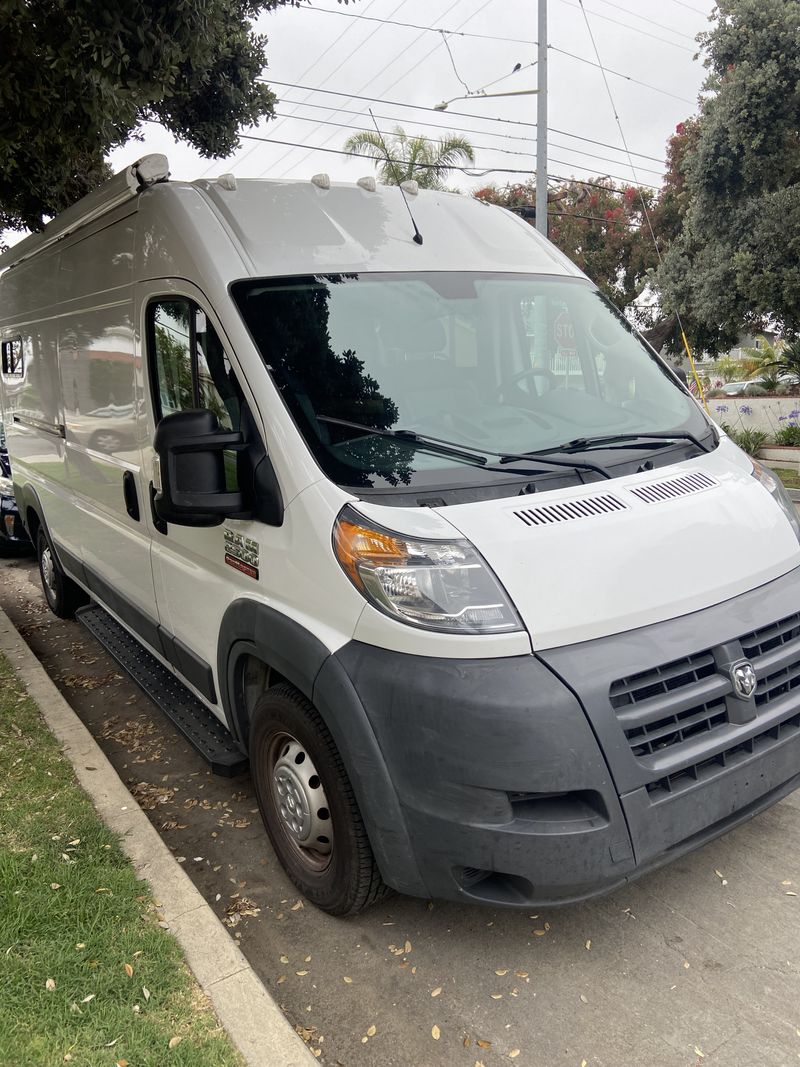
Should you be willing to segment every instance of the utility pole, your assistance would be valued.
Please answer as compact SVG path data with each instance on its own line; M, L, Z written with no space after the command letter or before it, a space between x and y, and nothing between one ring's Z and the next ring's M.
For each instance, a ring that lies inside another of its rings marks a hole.
M536 229L546 237L548 232L547 200L548 182L547 149L547 0L538 0L538 50L537 137L536 160Z

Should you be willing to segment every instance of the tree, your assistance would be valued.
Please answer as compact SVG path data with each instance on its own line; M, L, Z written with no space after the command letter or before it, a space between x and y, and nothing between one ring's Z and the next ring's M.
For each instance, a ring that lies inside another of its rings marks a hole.
M769 324L791 334L800 332L800 7L795 0L718 0L715 26L700 38L709 70L694 143L689 148L684 164L687 203L679 235L667 252L656 280L668 304L688 314L704 332L704 347L711 352L727 349L743 331L756 332Z
M113 3L58 3L53 0L5 0L0 15L0 229L41 228L45 217L55 215L109 176L104 159L109 150L126 142L145 120L156 120L209 158L228 154L238 145L237 129L272 115L275 96L259 79L265 64L265 37L253 34L250 19L264 11L295 4L299 0L186 0L173 4L149 0L117 0Z
M566 182L548 192L549 237L575 264L589 276L606 296L622 309L633 308L646 283L649 271L656 265L656 254L648 228L644 222L642 200L650 212L655 204L652 191L634 186L618 185L609 179L601 177L586 183L573 180ZM501 189L491 185L474 193L477 199L509 208L535 222L535 182L531 180Z
M385 136L374 131L361 131L348 138L344 146L346 152L353 155L365 155L375 159L380 179L385 184L397 184L410 179L416 180L421 188L434 189L444 189L446 176L460 163L474 164L474 149L466 138L453 134L447 134L438 140L431 140L423 135L410 136L398 125L392 134Z

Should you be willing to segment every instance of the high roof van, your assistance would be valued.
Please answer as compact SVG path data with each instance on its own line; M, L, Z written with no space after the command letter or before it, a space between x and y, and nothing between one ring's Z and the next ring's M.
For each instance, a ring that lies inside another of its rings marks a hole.
M0 258L3 411L17 501L38 553L45 596L56 615L78 614L223 773L250 767L265 827L280 862L307 898L333 914L355 913L390 887L407 894L526 907L575 902L605 892L715 837L772 804L800 784L800 551L797 516L777 478L738 449L592 283L523 219L465 196L360 182L236 180L169 181L166 159L151 155L130 167Z

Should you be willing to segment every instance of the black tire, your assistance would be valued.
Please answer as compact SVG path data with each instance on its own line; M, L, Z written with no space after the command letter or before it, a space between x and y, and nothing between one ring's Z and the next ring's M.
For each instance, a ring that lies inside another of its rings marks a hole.
M50 540L42 526L39 526L36 543L40 577L44 594L51 611L58 617L65 619L73 617L77 609L88 602L88 595L64 573L58 561Z
M375 861L353 791L336 746L326 726L314 706L289 684L280 684L264 693L255 706L250 737L250 765L262 818L276 854L292 881L308 900L327 913L340 916L358 913L381 898L386 890ZM310 780L326 803L317 810L326 819L324 836L317 837L330 852L321 854L298 843L281 811L276 773L287 753L298 752L293 761L299 764L309 759L312 773Z

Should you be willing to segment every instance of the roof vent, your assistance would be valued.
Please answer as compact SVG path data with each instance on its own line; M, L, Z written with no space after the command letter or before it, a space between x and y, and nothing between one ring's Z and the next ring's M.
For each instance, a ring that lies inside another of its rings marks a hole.
M400 188L410 195L415 196L419 193L419 186L417 180L409 179L400 183Z
M688 474L662 481L630 488L630 492L639 499L648 504L659 503L678 497L703 491L713 488L718 484L716 480L704 471L697 471Z
M311 177L311 183L322 189L327 190L331 188L331 181L330 176L326 173L319 173Z
M376 180L373 176L366 176L358 179L356 184L363 189L369 192L375 192L377 187Z
M599 496L576 500L559 501L550 504L516 510L512 513L527 526L546 526L589 517L601 517L628 509L628 505L610 493Z
M230 191L236 191L237 187L237 180L235 175L231 173L225 173L217 177L216 181L219 186L225 190Z

